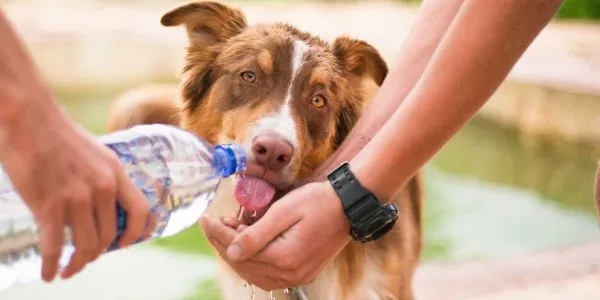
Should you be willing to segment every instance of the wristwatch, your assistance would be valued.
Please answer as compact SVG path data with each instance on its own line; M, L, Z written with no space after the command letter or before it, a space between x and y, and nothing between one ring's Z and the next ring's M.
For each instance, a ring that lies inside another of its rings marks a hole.
M379 239L393 228L398 218L398 208L393 204L382 204L374 194L361 185L361 184L350 169L348 162L344 162L330 173L327 177L334 189L342 204L346 216L351 224L350 234L354 240L364 243Z

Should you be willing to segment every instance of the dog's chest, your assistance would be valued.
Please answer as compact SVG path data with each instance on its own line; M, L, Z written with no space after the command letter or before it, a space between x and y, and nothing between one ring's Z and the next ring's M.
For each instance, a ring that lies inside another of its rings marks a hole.
M325 270L321 274L314 284L315 290L309 297L309 299L325 299L348 300L382 300L395 299L388 293L386 278L388 278L383 272L380 258L374 253L367 252L359 257L352 257L356 260L363 260L362 268L353 270L352 274L348 274L351 278L350 282L356 282L356 285L351 285L347 282L343 282L339 275L340 269L336 265L340 261L336 261ZM335 286L335 289L330 289L331 286Z
M382 300L395 299L388 293L386 279L387 277L382 271L380 259L374 254L368 252L365 256L357 259L364 259L364 268L349 276L358 277L355 282L359 283L355 286L347 286L347 283L340 281L339 270L336 266L336 261L325 268L312 284L302 287L307 296L307 300Z
M371 252L367 252L364 257L365 263L362 274L357 274L357 276L363 275L354 291L354 295L345 299L349 300L395 300L395 297L392 296L387 289L388 285L389 275L387 275L383 272L382 263L379 256Z

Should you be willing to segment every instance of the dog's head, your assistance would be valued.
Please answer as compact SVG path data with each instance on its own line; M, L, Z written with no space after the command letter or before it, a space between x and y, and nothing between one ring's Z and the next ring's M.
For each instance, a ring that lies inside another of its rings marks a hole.
M307 176L337 149L358 119L368 100L363 88L365 79L369 79L380 86L388 72L387 65L375 48L365 42L340 36L332 44L286 24L262 24L248 26L245 16L240 10L215 2L196 2L177 7L164 15L160 22L165 26L186 26L189 42L180 90L179 101L182 111L182 126L213 143L235 142L244 146L249 156L249 171L280 189L285 189L293 182Z

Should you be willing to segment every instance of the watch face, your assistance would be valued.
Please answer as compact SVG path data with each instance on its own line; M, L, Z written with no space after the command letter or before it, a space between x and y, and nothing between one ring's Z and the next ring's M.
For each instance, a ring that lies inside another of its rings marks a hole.
M382 206L372 215L365 220L363 220L354 226L352 232L354 238L364 242L379 239L393 228L397 220L397 208L392 204L387 204Z
M327 177L342 203L345 213L352 225L350 233L354 240L365 242L378 239L392 229L397 219L398 208L392 204L381 205L381 203L373 193L363 187L351 171L347 162L344 162L337 168L332 171Z

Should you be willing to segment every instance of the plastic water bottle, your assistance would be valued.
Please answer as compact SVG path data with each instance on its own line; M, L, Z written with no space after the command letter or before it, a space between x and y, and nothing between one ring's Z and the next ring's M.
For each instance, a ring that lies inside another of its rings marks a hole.
M195 224L215 197L216 190L222 179L245 170L246 166L246 154L240 146L235 144L227 144L212 146L200 138L184 130L166 125L140 125L135 127L101 136L100 141L116 153L129 176L145 195L150 203L152 213L157 217L156 229L151 234L150 240L174 235ZM0 290L27 281L39 279L42 265L39 248L38 227L29 209L12 187L8 177L0 167ZM127 216L124 210L117 206L117 237L106 252L120 249L117 243L127 224ZM65 266L74 250L67 233L60 262L61 267Z

